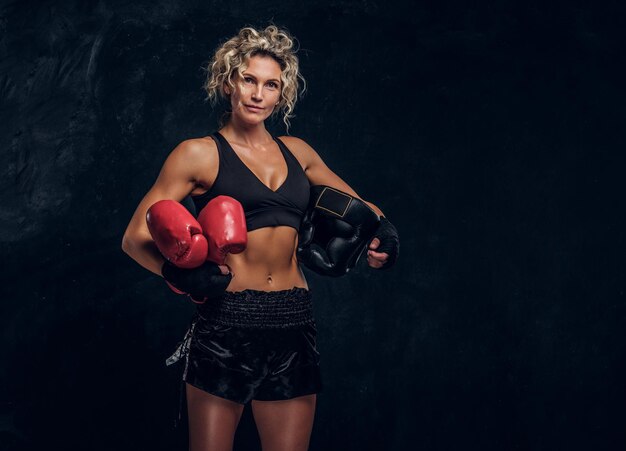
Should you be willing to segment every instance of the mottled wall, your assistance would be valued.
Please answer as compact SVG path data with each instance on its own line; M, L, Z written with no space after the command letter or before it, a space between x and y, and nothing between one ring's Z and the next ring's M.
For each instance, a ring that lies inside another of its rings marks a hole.
M361 196L379 206L396 225L401 235L401 256L394 270L379 273L362 264L339 281L306 274L314 293L326 389L319 399L311 450L475 450L621 449L625 438L624 233L623 183L624 165L624 5L579 6L569 2L437 2L429 5L378 1L263 2L101 1L2 1L0 9L0 241L3 253L0 313L0 450L29 450L58 447L69 450L186 449L186 425L174 430L180 370L163 364L184 334L194 308L120 251L121 236L137 204L153 182L167 154L183 139L206 135L215 129L217 113L202 98L203 67L218 43L246 24L265 25L271 19L299 37L302 70L309 83L307 94L298 105L291 133L308 141ZM259 449L252 418L247 412L237 436L236 450ZM270 129L284 133L279 122Z

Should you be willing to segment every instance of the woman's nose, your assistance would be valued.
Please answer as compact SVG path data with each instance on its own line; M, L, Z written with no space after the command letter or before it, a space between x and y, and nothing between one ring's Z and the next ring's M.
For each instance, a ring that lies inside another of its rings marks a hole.
M263 94L263 88L261 85L257 85L256 89L254 90L252 94L252 98L255 100L262 100Z

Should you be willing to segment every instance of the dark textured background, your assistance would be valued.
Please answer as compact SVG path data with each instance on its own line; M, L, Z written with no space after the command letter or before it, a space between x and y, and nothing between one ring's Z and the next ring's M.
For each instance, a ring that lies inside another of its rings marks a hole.
M0 301L0 449L186 450L186 423L174 430L181 367L164 367L164 361L185 333L193 308L120 250L122 235L136 205L154 181L167 154L183 139L204 136L215 129L217 114L203 100L201 68L217 45L246 24L261 26L273 20L299 37L302 70L310 85L298 106L291 133L308 141L361 196L379 206L396 225L401 235L402 256L390 272L371 271L363 261L352 274L336 281L307 274L314 295L326 389L320 396L311 450L508 450L623 449L626 439L624 256L625 78L623 35L626 7L615 1L593 7L569 2L462 2L415 5L378 0L298 2L145 1L30 1L0 2L0 106L2 290ZM236 450L259 449L254 425L248 410L236 437ZM279 122L270 129L282 134Z

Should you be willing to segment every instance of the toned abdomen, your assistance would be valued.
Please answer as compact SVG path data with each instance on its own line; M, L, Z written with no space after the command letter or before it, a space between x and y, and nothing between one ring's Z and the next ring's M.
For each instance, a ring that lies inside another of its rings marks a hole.
M267 291L275 291L289 289L293 287L300 287L308 289L308 285L298 265L295 252L297 244L298 234L294 227L284 226L265 227L248 232L248 242L246 250L239 254L228 254L225 263L230 266L233 277L226 291L241 291L247 289Z

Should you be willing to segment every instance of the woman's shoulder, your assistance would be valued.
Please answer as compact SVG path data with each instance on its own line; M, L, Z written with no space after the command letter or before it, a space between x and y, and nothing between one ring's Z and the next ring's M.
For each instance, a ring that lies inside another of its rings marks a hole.
M193 195L198 194L197 189L199 189L203 192L212 186L217 176L219 161L219 157L215 141L210 136L199 138L192 138L181 141L175 148L168 157L169 165L180 170L184 177L195 181L197 190L196 188L191 194Z
M190 160L195 162L200 161L212 160L217 158L217 146L215 142L211 137L207 136L207 137L185 139L176 146L171 153L171 156L180 159L189 161Z
M298 137L293 136L289 135L290 136L278 136L283 142L296 156L304 158L310 157L311 154L315 152L313 148L304 140Z
M284 142L287 145L291 144L295 147L299 147L308 146L308 144L302 139L301 138L290 135L284 135L282 136L278 136L278 138Z
M293 136L280 136L278 137L291 152L293 155L300 163L303 168L307 168L312 154L313 149L303 139Z
M195 152L200 153L218 149L215 140L210 136L204 136L206 137L194 138L190 138L182 141L179 145L181 145L189 152Z
M300 138L293 136L280 136L279 138L285 143L298 159L300 161L305 163L304 166L307 167L313 161L320 158L316 150L304 140Z

